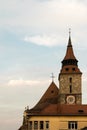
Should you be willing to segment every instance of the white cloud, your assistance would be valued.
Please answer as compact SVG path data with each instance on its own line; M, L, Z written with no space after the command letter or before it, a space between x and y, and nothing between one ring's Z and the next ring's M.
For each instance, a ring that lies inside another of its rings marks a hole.
M25 87L26 86L35 87L39 85L39 86L43 86L51 82L51 81L47 79L45 80L46 79L40 80L31 80L17 79L11 79L9 80L4 84L1 86L7 86L11 87L9 86L19 87L17 86L22 87L22 86Z
M60 37L62 36L51 35L47 36L48 35L34 35L36 36L32 36L28 37L28 36L24 38L24 41L33 43L39 45L51 46L55 46L59 44L60 44L61 38L62 40L62 41L65 39Z
M21 79L17 80L9 80L8 82L8 86L16 86L14 87L19 86L33 86L41 83L40 82L40 81L35 80L37 81L33 80L26 80Z

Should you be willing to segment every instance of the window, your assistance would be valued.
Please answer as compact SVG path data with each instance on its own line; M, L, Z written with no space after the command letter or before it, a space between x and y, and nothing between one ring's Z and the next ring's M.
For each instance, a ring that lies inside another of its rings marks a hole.
M32 121L29 121L29 129L32 130Z
M83 110L78 110L79 113L83 113L85 111Z
M66 71L69 71L69 68L65 68Z
M70 93L72 93L72 85L70 85Z
M72 78L70 76L69 80L71 84L72 82Z
M50 128L49 127L49 121L46 121L46 129Z
M77 130L77 121L69 121L68 124L68 129L71 130Z
M54 93L53 89L51 92L52 93Z
M72 68L73 71L75 71L75 68Z
M44 122L42 121L40 121L40 129L44 129Z
M34 129L38 129L38 121L34 121Z

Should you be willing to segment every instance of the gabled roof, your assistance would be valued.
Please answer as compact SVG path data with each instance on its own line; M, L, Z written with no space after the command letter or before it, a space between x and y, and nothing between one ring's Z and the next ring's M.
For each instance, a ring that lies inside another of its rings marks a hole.
M44 94L41 98L39 102L38 102L34 108L31 109L34 110L39 110L40 111L41 110L50 104L56 104L58 101L58 96L59 90L55 83L52 81L52 82Z

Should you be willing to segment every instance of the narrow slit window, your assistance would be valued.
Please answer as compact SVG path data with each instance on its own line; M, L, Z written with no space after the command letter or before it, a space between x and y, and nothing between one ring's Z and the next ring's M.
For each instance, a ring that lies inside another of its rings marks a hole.
M72 78L70 76L69 80L71 84L72 82Z
M72 85L70 85L70 93L72 93Z

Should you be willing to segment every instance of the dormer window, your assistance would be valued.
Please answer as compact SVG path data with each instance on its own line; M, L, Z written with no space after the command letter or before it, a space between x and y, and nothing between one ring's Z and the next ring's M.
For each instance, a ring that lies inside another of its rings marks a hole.
M79 113L83 113L85 111L83 110L78 110Z

